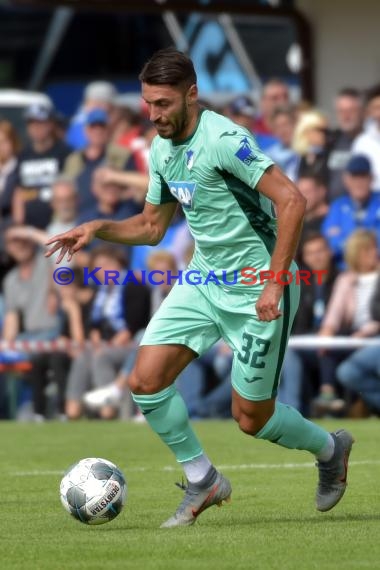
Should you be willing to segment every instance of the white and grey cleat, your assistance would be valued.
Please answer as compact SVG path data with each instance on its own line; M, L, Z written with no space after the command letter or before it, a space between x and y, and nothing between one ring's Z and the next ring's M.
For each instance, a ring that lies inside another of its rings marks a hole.
M347 479L348 463L349 457L354 440L353 436L347 431L342 429L331 434L335 442L335 449L334 454L331 460L327 462L318 461L316 464L319 470L319 481L316 494L316 502L317 510L324 512L329 511L340 501L344 494L347 486Z
M230 502L232 490L229 480L220 473L213 467L211 467L205 478L201 482L196 484L188 483L187 485L176 483L181 489L185 491L185 495L181 503L172 517L171 517L161 525L161 528L170 528L182 526L189 526L193 524L201 513L208 508L214 505L221 506L225 502Z

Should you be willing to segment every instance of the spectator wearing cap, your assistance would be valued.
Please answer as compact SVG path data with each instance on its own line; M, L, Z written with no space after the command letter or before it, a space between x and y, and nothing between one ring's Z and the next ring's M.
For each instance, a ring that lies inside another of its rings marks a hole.
M365 131L355 139L352 148L352 152L356 154L363 154L370 160L373 175L371 187L373 191L380 192L380 84L378 84L367 93L366 110L368 120L366 126Z
M252 123L255 116L255 108L253 103L251 99L246 95L239 95L232 100L227 107L226 113L233 121L247 129L251 131L252 127Z
M327 239L334 254L335 260L341 270L345 267L343 261L345 244L347 239L355 230L360 229L372 230L376 234L378 246L380 246L380 194L371 192L372 173L371 165L367 157L363 155L353 155L347 164L344 175L344 183L347 190L346 195L336 199L330 205L329 211L322 226L322 231Z
M96 199L91 189L92 185L92 178L96 169L103 165L106 165L117 170L137 170L133 156L128 149L111 144L111 136L109 120L109 115L104 109L96 108L87 113L85 128L86 137L88 142L82 150L73 152L68 157L65 163L64 170L65 175L75 179L79 192L79 212L80 214L96 206Z
M78 150L82 149L86 146L88 141L86 133L86 123L88 114L94 109L102 109L108 113L112 111L113 101L117 94L117 91L113 84L105 81L96 81L87 85L84 91L83 101L81 106L77 113L71 120L66 136L66 140L74 150Z
M55 134L55 112L52 105L35 105L29 107L25 113L29 143L19 156L12 208L12 216L15 222L34 226L44 230L49 223L51 216L50 200L52 184L61 170L65 161L71 150L65 143L56 139Z

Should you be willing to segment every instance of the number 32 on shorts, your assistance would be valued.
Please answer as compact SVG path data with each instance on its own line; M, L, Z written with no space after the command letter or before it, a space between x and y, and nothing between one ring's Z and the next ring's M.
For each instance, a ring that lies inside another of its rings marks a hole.
M261 369L265 367L265 362L262 358L267 355L270 347L270 341L263 339L259 337L255 337L248 333L244 332L242 336L242 350L238 355L238 359L244 364L249 364L250 367L257 369Z

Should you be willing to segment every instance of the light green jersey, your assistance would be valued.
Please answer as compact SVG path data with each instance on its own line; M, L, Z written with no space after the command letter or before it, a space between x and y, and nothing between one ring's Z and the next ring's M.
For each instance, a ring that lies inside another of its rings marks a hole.
M240 281L240 270L247 266L262 270L269 269L271 256L276 241L276 222L271 201L256 190L259 180L273 161L264 155L258 147L251 133L225 117L211 111L202 110L196 128L189 138L178 143L156 136L153 142L150 154L150 183L146 200L154 205L178 201L182 206L192 235L195 241L195 251L190 267L207 276L212 270L218 278L238 272Z

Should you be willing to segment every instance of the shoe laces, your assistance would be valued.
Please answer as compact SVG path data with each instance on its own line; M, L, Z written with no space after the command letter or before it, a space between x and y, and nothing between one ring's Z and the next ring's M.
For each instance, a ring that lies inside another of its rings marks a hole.
M332 464L331 460L328 462L316 462L319 470L319 485L322 490L326 490L330 489L333 484L337 483L337 479L340 475L341 467L339 460L334 458L334 462Z
M189 484L185 484L185 482L183 478L181 482L175 482L175 485L181 489L183 491L185 491L185 495L181 503L177 509L176 513L183 512L188 506L192 505L194 499L198 494L194 487Z
M175 482L175 485L181 489L181 490L186 491L187 491L188 487L189 486L185 484L185 481L183 477L181 482Z

